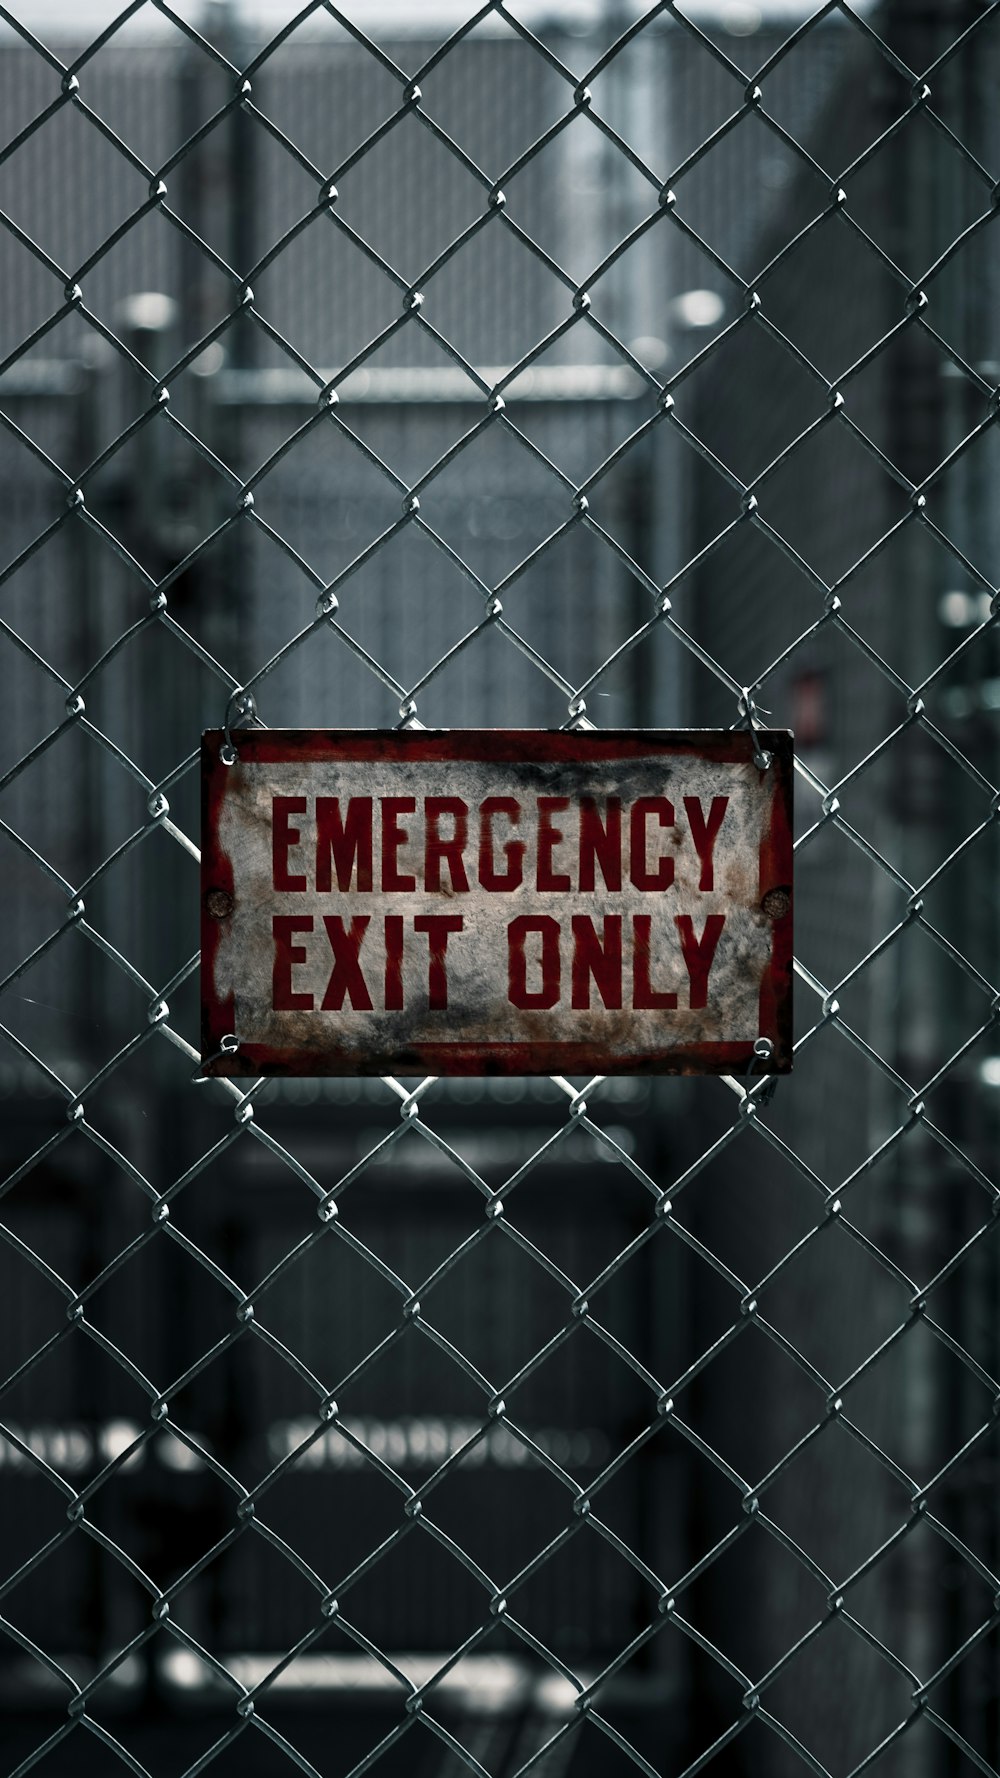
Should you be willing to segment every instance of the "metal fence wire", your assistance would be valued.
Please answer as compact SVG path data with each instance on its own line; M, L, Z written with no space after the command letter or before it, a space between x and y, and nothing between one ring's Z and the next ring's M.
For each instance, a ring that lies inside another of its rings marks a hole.
M566 3L236 7L78 3L0 8L2 299L0 319L3 932L0 1544L6 1773L583 1775L956 1774L1000 1771L996 1114L998 530L1000 4ZM788 1080L197 1081L198 735L253 712L268 725L794 726L797 738L797 1042Z

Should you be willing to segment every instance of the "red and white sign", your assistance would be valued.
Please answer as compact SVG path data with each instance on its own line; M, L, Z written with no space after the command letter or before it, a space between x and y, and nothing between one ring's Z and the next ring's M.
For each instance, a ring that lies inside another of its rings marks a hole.
M757 735L771 762L758 767L753 737L741 732L413 731L239 731L236 761L224 764L222 731L203 737L203 1070L207 1075L786 1071L791 1065L791 737L782 731Z

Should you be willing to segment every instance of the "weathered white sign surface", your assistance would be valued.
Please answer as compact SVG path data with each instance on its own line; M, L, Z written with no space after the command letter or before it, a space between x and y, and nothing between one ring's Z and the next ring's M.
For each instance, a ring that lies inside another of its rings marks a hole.
M210 1074L288 1074L786 1071L791 1061L791 736L772 732L758 737L771 762L759 768L749 734L724 732L415 731L240 731L235 764L224 764L221 731L203 737L203 1071Z

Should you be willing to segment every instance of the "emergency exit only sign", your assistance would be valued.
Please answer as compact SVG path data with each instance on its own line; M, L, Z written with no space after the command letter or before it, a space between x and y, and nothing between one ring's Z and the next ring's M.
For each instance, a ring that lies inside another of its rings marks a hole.
M791 736L783 733L598 731L268 731L236 733L231 764L222 731L204 735L202 906L203 1073L233 1075L557 1073L787 1071L791 1064Z

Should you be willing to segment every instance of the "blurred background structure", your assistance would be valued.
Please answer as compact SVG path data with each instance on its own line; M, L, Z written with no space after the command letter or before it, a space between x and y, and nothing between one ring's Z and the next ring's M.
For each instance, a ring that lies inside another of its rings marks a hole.
M0 1043L0 1693L4 1774L382 1774L797 1778L802 1772L941 1778L1000 1770L997 1172L997 659L1000 7L981 0L702 0L318 5L37 0L0 9L0 484L3 488ZM793 726L798 753L797 1066L780 1084L669 1079L197 1082L198 741L248 686L268 726Z

